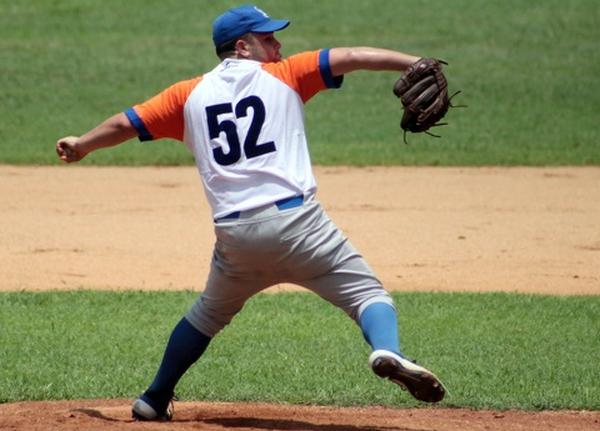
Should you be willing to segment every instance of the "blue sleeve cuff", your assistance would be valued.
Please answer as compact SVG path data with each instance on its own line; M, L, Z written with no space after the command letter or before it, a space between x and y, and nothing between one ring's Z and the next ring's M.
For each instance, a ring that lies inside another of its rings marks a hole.
M319 64L321 75L328 89L329 88L340 88L343 82L344 75L337 76L333 76L331 71L329 59L329 53L330 49L322 49L319 54Z
M154 139L152 135L150 134L142 120L133 108L130 108L124 112L127 117L132 125L136 130L138 134L140 141L149 141Z

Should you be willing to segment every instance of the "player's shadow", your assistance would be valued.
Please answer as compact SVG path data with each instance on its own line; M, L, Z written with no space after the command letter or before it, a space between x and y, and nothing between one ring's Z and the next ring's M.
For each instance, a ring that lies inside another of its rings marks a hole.
M237 417L227 418L219 417L221 418L201 419L199 421L209 424L219 425L225 428L252 428L268 430L308 431L427 431L422 429L410 428L403 428L383 426L366 426L343 424L316 424L303 421L287 419L274 419L243 417Z
M122 420L116 418L112 418L105 415L101 412L97 410L89 408L81 408L77 409L74 409L70 411L80 413L87 415L87 416L112 422L122 422Z
M194 419L179 419L175 418L172 422L192 422L216 425L229 429L242 428L251 428L267 430L306 431L428 431L424 429L386 426L366 426L343 424L317 424L298 420L286 419L276 419L245 417L227 417L207 418L199 417ZM97 410L88 408L73 409L72 411L84 414L90 417L112 422L132 422L134 419L124 420L108 416Z

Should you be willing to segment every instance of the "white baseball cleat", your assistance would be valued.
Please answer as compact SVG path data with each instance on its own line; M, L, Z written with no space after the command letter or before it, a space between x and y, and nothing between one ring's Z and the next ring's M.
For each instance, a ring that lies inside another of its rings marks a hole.
M163 412L159 412L150 404L151 400L143 395L134 401L132 408L132 417L137 420L144 421L170 421L173 416L173 405L171 401L169 403Z
M384 350L374 350L369 358L369 363L372 369L379 377L386 378L404 388L415 398L421 401L428 402L439 402L444 398L446 391L440 380L430 371L392 352Z

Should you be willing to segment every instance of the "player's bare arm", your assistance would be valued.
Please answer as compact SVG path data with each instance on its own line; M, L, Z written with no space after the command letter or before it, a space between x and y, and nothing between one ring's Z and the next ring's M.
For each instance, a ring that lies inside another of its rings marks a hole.
M56 144L56 151L59 158L65 162L70 163L79 161L85 157L89 153L98 149L114 146L137 136L137 132L124 113L119 113L109 118L105 121L85 134L79 137L75 136L69 136L59 139Z
M334 76L339 76L357 70L382 70L401 71L405 70L411 65L420 59L419 57L396 51L385 49L370 47L341 47L331 49L329 56L331 70Z

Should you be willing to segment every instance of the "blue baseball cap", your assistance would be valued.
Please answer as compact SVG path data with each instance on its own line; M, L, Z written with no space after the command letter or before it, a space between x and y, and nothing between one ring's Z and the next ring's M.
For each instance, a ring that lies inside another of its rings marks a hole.
M255 5L245 5L234 8L228 10L217 18L213 23L213 41L216 48L243 35L250 32L263 33L269 33L281 30L285 28L290 24L290 20L273 20L263 11Z

